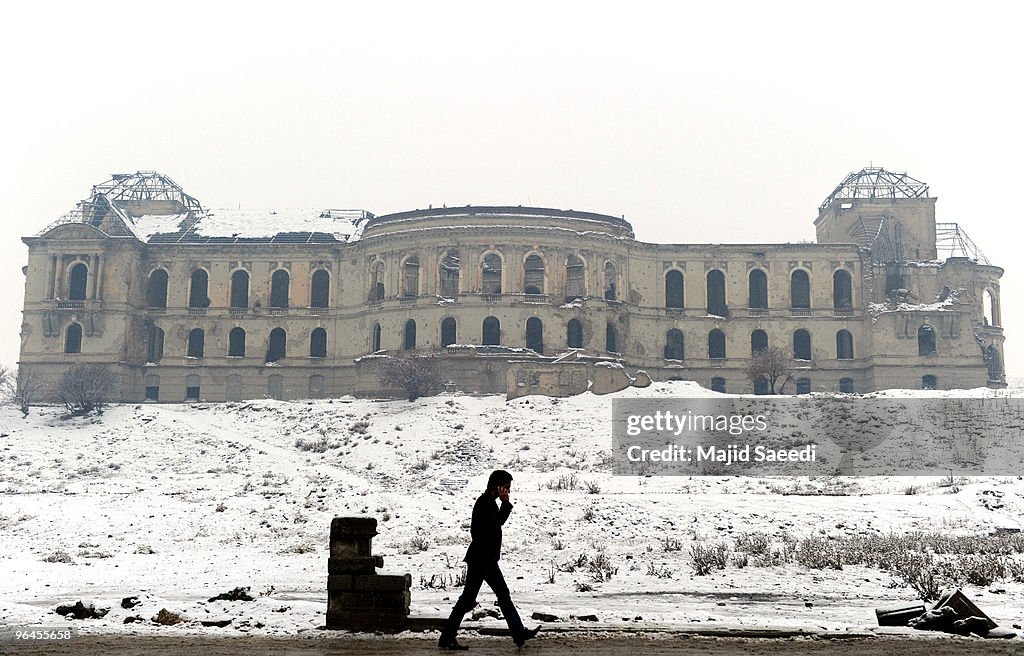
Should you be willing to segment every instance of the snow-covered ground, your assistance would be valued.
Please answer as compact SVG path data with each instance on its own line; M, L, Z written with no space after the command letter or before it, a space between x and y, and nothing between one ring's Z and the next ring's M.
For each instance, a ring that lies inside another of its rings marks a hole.
M469 537L469 511L492 468L512 471L514 511L506 527L502 563L514 597L524 616L539 610L566 619L595 614L601 622L630 624L766 624L834 628L873 625L875 608L915 601L917 594L892 573L858 565L813 570L793 562L774 566L729 566L705 576L694 576L690 547L696 544L734 543L760 531L778 543L820 535L834 538L927 530L958 535L984 534L1019 523L1024 505L1024 484L1019 477L976 478L949 485L938 478L875 478L613 477L609 471L611 399L586 394L569 399L442 396L413 401L341 400L174 405L116 405L97 416L62 420L60 408L35 408L25 420L15 408L0 408L0 625L64 624L53 608L80 600L112 609L104 618L76 623L82 630L293 633L325 624L328 529L333 516L374 516L379 521L373 552L384 556L383 573L412 573L412 615L445 616L459 591L453 587ZM966 594L1001 625L1019 624L1024 616L1024 584L1009 579L965 588ZM226 628L156 626L148 620L164 607L196 620L233 620ZM711 394L680 381L618 394L633 397ZM602 582L585 566L568 572L583 553L589 562L603 554L614 573ZM254 601L207 601L238 586L250 586ZM123 610L121 598L139 596L141 606ZM488 608L493 600L485 587L479 600ZM499 619L485 617L477 625L502 625ZM988 390L955 393L981 397ZM146 622L124 624L130 615Z

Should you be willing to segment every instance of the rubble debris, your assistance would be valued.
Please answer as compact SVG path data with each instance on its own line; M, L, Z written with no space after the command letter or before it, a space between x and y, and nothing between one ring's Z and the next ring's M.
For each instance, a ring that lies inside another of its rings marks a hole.
M55 610L57 614L75 619L98 619L103 617L109 612L109 608L97 608L91 603L87 606L81 601L71 605L58 605Z
M876 610L876 616L880 626L907 626L920 630L933 630L967 636L971 634L987 638L1014 638L1018 633L1009 629L1000 629L998 625L965 596L959 588L951 588L944 591L930 611L922 604Z
M136 607L142 604L142 603L137 596L130 596L122 599L121 604L122 609L131 609Z
M158 624L168 626L179 624L188 621L180 614L163 608L152 619L152 621Z
M559 621L559 617L553 614L539 612L535 612L531 615L531 619L540 621L545 622L554 622Z
M875 613L879 626L907 626L909 621L925 613L926 609L922 603L912 605L881 609L876 609Z
M231 601L253 601L254 599L249 593L250 587L237 587L226 593L222 593L209 599L210 602L222 600Z

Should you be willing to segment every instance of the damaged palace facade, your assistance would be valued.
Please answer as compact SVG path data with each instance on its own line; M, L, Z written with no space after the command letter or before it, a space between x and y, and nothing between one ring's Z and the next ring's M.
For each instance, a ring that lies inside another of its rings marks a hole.
M935 201L924 184L906 175L870 167L847 177L818 208L816 243L750 244L658 244L635 241L631 225L622 218L585 212L524 207L468 207L419 210L376 216L364 211L262 212L206 209L166 176L153 172L115 175L58 222L24 241L29 247L19 367L53 383L74 363L99 363L116 368L122 401L234 400L270 397L283 399L381 394L372 353L408 350L442 353L450 390L505 393L509 369L533 362L548 371L571 358L576 378L580 364L617 363L647 372L653 380L685 379L722 391L745 393L755 391L743 372L753 352L772 344L791 349L796 362L795 391L864 392L887 388L1004 386L999 285L1002 269L989 263L956 224L935 223Z

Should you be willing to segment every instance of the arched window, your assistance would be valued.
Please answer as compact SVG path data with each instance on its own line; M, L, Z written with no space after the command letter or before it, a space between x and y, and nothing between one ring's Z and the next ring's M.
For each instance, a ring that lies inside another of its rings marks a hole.
M853 340L852 333L844 329L838 331L836 335L836 345L837 359L854 359Z
M201 397L200 376L197 374L190 374L186 376L186 384L185 401L199 401Z
M726 358L726 342L724 332L716 328L710 331L708 335L708 357L711 359L722 359Z
M544 263L540 256L534 254L527 257L524 263L524 292L527 294L544 294Z
M618 293L617 270L614 264L610 261L605 263L605 268L604 272L605 276L604 299L613 301L618 300Z
M232 273L230 283L230 308L247 308L249 305L249 274L246 270L238 269Z
M456 343L457 339L457 322L455 318L451 317L447 317L441 321L441 346L446 347Z
M606 326L606 351L610 353L618 353L617 344L617 334L616 329L613 323L607 321Z
M289 308L289 297L290 277L288 272L283 269L278 269L273 273L271 281L271 290L270 303L269 307L274 308Z
M379 323L375 323L372 332L371 352L377 352L381 350L381 335L382 331Z
M929 374L922 376L922 381L921 388L925 390L934 390L938 389L937 376Z
M277 327L270 331L268 342L268 346L266 360L268 362L276 362L286 357L286 333L283 328Z
M408 350L416 349L416 334L417 328L415 320L409 319L404 323L403 338L403 349Z
M793 354L794 359L808 361L812 359L811 336L807 330L803 329L798 329L793 334Z
M157 363L162 359L164 339L164 331L157 326L150 324L147 327L147 354L146 358L147 363Z
M81 353L82 343L82 336L83 332L82 327L79 323L70 323L66 330L64 353L69 354L74 354Z
M403 296L408 298L417 297L419 294L419 262L417 256L411 256L405 260L403 267Z
M726 317L728 313L726 302L725 287L725 279L724 274L718 269L710 271L707 275L707 314Z
M157 269L152 271L149 277L147 287L147 305L151 308L167 308L168 276L167 270L161 269Z
M717 392L722 393L726 393L726 382L725 378L721 377L713 377L711 380L711 390Z
M440 279L440 296L447 298L455 298L459 292L459 273L461 261L458 250L449 250L442 260L439 267Z
M383 262L377 262L373 269L373 281L370 296L371 300L383 300L385 297L385 268Z
M924 324L918 329L918 339L919 355L924 356L937 354L935 331L930 325Z
M229 340L228 357L244 357L246 349L246 333L244 329L240 327L233 327L229 333Z
M482 345L500 345L501 341L500 321L495 317L491 316L483 319L482 330Z
M666 335L666 342L664 352L664 356L666 360L684 360L684 334L678 329L673 328L668 331Z
M749 273L748 286L748 308L765 309L768 307L768 288L767 277L764 271L760 269L754 269Z
M796 380L796 394L800 395L805 394L811 394L811 379L804 377Z
M330 282L330 275L325 269L319 269L313 272L311 283L311 290L310 307L317 308L325 308L329 307Z
M543 339L543 325L541 319L534 317L529 317L526 323L526 347L534 351L539 354L543 354L544 350Z
M684 308L684 281L683 274L677 270L670 270L665 275L665 302L666 308L680 309Z
M755 356L759 353L768 349L768 337L765 331L760 329L757 329L753 331L752 330L750 339L751 343L751 355Z
M841 378L839 382L839 391L842 393L855 393L854 382L852 378Z
M584 262L578 255L573 254L568 256L566 263L566 290L565 294L566 302L567 302L585 297L584 274Z
M481 290L483 294L502 294L502 257L496 253L489 253L483 258L482 267L482 281Z
M791 307L797 309L810 309L810 283L808 273L801 269L796 269L791 275Z
M208 296L208 273L203 269L195 269L191 275L189 298L189 308L204 308L209 307L210 303Z
M567 348L583 348L583 334L582 325L580 321L576 319L570 319L567 324Z
M839 269L833 274L833 294L834 308L839 309L847 309L852 308L852 285L850 273L845 270Z
M324 328L318 327L311 332L310 343L310 358L325 358L327 355L327 333Z
M996 326L1000 325L1000 320L998 315L997 304L995 296L991 290L985 289L983 296L983 308L984 324L989 325Z
M71 267L69 275L68 300L85 300L87 287L88 275L88 268L83 262L78 262Z
M187 343L187 357L194 358L203 358L205 350L205 335L203 330L199 328L194 328L189 333Z

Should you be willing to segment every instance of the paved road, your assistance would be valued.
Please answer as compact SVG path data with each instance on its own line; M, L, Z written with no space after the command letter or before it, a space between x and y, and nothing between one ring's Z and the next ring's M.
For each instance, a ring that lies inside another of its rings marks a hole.
M589 656L649 656L763 654L833 656L861 655L874 656L909 656L1018 655L1024 652L1023 640L983 640L931 634L919 638L883 637L835 639L800 638L782 639L705 637L675 634L639 635L580 635L543 635L519 651L507 638L476 636L464 637L463 642L471 646L470 655L559 656L563 654L585 654ZM435 637L400 638L365 636L343 636L327 638L278 638L247 636L234 638L100 636L79 636L70 642L23 645L0 644L0 654L100 656L135 656L139 654L222 656L271 654L278 656L434 656L451 653L437 650Z

